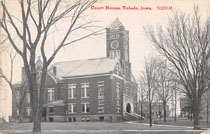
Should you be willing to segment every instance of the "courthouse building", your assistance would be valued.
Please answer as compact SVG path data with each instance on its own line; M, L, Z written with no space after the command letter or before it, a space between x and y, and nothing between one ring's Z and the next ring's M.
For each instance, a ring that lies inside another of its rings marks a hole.
M48 71L45 96L45 109L43 115L46 121L67 121L71 122L78 121L113 121L126 119L130 116L137 117L136 113L137 111L137 85L131 70L129 47L129 32L117 18L106 30L106 57L102 58L79 60L73 61L59 62L51 65ZM17 100L13 99L13 118L17 118L19 115L19 110L16 105ZM30 118L31 114L29 105L24 105L25 118ZM42 68L42 61L39 59L36 64L38 78L41 73L40 69ZM19 85L15 85L17 88L17 94L20 94L20 83ZM25 101L31 101L27 92ZM25 77L24 70L21 76Z

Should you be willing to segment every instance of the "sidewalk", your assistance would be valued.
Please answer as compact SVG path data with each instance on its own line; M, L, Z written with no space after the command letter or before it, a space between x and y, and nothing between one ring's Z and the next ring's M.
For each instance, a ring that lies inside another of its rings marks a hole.
M204 131L200 134L210 134L210 129Z
M152 124L152 126L161 126L165 127L163 126L168 127L180 127L193 129L193 127L187 126L183 126L171 125L157 124ZM150 125L147 123L131 122L125 122L127 123L138 124L142 124L148 126Z
M70 133L68 132L73 133L88 133L86 134L95 133L100 133L104 132L108 133L123 132L201 132L204 130L139 130L135 129L133 130L42 130L42 132L55 133L68 133L66 132ZM8 132L12 133L14 132L18 133L31 132L31 130L0 130L0 134L2 133L6 133ZM210 133L207 133L210 132L209 130L208 132L206 133L200 133L203 134L210 134Z

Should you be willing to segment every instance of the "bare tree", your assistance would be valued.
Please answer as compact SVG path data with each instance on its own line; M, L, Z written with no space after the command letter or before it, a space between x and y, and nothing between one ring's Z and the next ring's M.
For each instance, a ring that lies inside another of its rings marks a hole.
M159 86L158 87L156 91L157 98L162 102L163 106L164 122L166 122L167 112L166 110L167 106L168 103L172 96L171 92L172 88L173 83L174 84L172 72L171 74L168 68L170 67L167 66L167 62L165 61L162 62L159 62L159 65L157 65L159 69L158 68L158 72L157 72L159 76L157 82Z
M8 71L9 69L10 74L8 75L6 75L1 66L0 71L0 78L4 79L10 87L13 92L14 87L13 89L13 83L12 85L13 79L13 73L14 69L13 71L14 67L13 69L14 63L15 58L17 54L17 53L14 54L12 50L10 50L9 55L10 64L9 62L10 67L7 67Z
M209 90L204 94L203 98L202 102L203 100L203 106L202 104L203 109L206 114L207 127L209 127L209 111L210 101L209 94L210 96L210 91Z
M145 103L146 105L146 88L144 82L142 81L145 81L140 78L138 88L139 94L139 98L140 110L140 114L142 117L146 115L143 114L145 108L144 107Z
M37 133L41 132L41 117L43 109L44 101L45 83L48 67L62 48L89 37L101 33L101 28L94 25L95 21L92 19L86 19L85 16L82 16L87 9L97 1L95 0L82 0L67 2L63 0L19 0L19 5L15 6L21 11L19 16L13 15L9 9L7 4L5 1L1 1L2 15L0 22L0 26L2 30L5 34L9 41L12 46L21 57L23 61L28 83L29 88L33 119L33 132ZM36 80L36 66L35 68L36 54L40 51L42 58L43 63L42 68L42 72L40 80ZM46 53L46 48L47 44L53 44L48 42L48 41L53 39L57 41L54 42L54 48L51 54L48 54L51 52ZM64 30L61 35L58 31L60 24ZM51 33L59 34L53 38L49 38ZM68 22L68 25L64 26L63 22ZM38 89L40 89L40 93L38 96ZM78 36L74 36L76 33ZM61 37L60 41L58 37ZM36 83L40 83L39 85Z
M155 95L155 91L157 88L157 76L158 78L156 71L157 73L157 63L158 63L157 59L156 59L152 57L150 58L145 58L145 65L144 70L142 76L143 84L145 84L146 90L146 96L148 104L149 109L149 113L150 127L152 127L152 108L154 100Z
M178 80L174 79L174 83L171 91L172 97L172 102L174 106L174 120L176 123L177 119L177 107L178 93L178 87L177 89L178 85L177 81Z
M26 87L26 83L25 81L21 81L20 85L18 85L19 87L18 86L19 90L18 88L20 94L19 98L17 98L16 89L13 84L13 79L14 75L13 77L14 66L14 62L17 55L17 53L14 53L13 50L9 50L8 49L8 48L3 50L6 50L1 52L0 54L4 53L8 53L6 52L8 50L9 51L9 59L10 63L9 64L7 64L11 66L6 68L9 69L10 74L8 75L6 75L6 71L1 67L0 68L0 78L6 81L6 82L9 86L12 92L13 99L18 100L15 103L15 104L18 109L20 114L19 115L19 121L22 122L23 118L23 103L25 98L26 90L25 85Z
M161 26L157 26L156 30L150 26L144 27L145 33L148 38L154 45L158 51L168 59L173 65L176 69L176 72L179 79L184 87L183 93L185 93L189 98L193 107L192 111L194 120L194 129L200 129L199 120L200 107L201 99L202 95L206 92L207 88L207 83L206 79L208 78L209 73L209 69L207 66L208 61L210 58L210 43L209 45L210 37L210 16L208 15L206 19L201 19L199 15L199 11L198 7L194 7L194 13L188 15L182 12L178 12L178 11L174 13L173 17L169 18L169 23L165 28Z

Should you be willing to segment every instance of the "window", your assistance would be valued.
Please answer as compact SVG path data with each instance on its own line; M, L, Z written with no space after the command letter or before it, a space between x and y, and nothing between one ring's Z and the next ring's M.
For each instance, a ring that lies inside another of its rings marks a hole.
M120 73L120 67L118 63L116 66L116 69L115 69L118 76Z
M98 109L98 113L104 113L104 109L106 108L103 107L99 107Z
M54 113L54 107L52 106L50 107L49 108L49 113Z
M76 117L73 117L73 122L76 122Z
M119 98L120 98L120 91L119 93L120 89L120 83L116 83L116 97Z
M53 117L49 117L49 122L54 122L54 118Z
M27 103L30 103L30 93L28 91L26 94L26 99Z
M76 113L76 104L74 103L70 103L68 107L68 113Z
M76 122L76 117L69 117L69 122Z
M82 113L87 113L91 111L89 111L90 109L90 104L88 103L82 103Z
M100 121L104 121L104 117L102 116L103 117L99 117L99 119Z
M120 50L111 50L110 53L110 58L113 58L111 59L118 57L116 58L120 59Z
M122 112L120 110L120 108L116 108L116 112L118 113Z
M30 116L31 114L31 108L29 107L28 106L26 110L27 116Z
M16 96L17 102L19 105L20 99L20 91L16 91Z
M130 73L129 72L129 68L127 67L125 67L125 73L127 77L128 77Z
M98 105L104 105L104 99L99 99L98 101Z
M127 94L129 94L129 90L127 85L125 88L125 94L129 95Z
M130 95L132 95L132 89L130 89L130 85L127 85L125 88L125 94Z
M68 84L68 99L75 99L76 97L76 84Z
M112 40L114 38L119 38L119 33L111 33L110 35Z
M124 76L125 74L125 64L122 64L122 72Z
M104 82L98 82L98 96L99 98L103 98L104 96Z
M117 99L115 100L117 100L116 104L118 105L116 106L120 106L120 83L116 83L116 95Z
M120 106L120 99L117 99L117 106Z
M128 61L129 61L128 54L126 50L125 52L125 60Z
M115 53L115 58L116 56L119 60L120 58L120 50L116 50Z
M89 98L89 83L82 83L81 86L81 97L84 98Z
M110 52L110 58L114 58L114 51L112 49Z
M19 110L18 108L16 112L17 116L19 116Z
M48 100L49 102L54 101L54 88L48 88Z
M86 121L85 120L85 118L83 117L81 117L82 122Z

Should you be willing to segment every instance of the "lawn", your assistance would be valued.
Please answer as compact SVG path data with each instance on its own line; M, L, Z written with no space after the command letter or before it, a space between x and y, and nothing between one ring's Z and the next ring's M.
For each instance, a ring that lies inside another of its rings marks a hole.
M132 123L122 122L118 123L100 122L83 122L65 123L58 123L54 122L54 123L53 123L46 122L42 123L42 130L103 130L124 130L122 129L129 130L149 130L147 129L154 130L172 130L170 129L177 130L183 130L183 127L169 127L153 125L153 126L151 129L147 124L137 123ZM12 123L10 124L3 124L0 126L0 130L31 130L32 128L32 123ZM192 128L185 128L186 130L190 130Z
M193 121L190 120L185 118L177 118L177 119L176 123L173 118L167 118L167 120L165 124L163 120L163 118L160 122L158 119L158 123L161 124L173 125L180 126L188 126L193 127ZM201 120L200 122L200 126L203 128L210 128L210 120L208 124L207 121L205 121Z
M106 131L108 132L63 132L65 133L61 132L63 133L57 132L43 132L40 134L200 134L200 132L169 132L171 131L165 132L130 132L126 131L128 132L118 131L112 131L114 132L110 131ZM34 134L30 132L23 132L19 133L13 132L7 132L5 133L1 133L4 134Z
M146 124L129 122L131 123L122 122L118 123L100 122L85 122L65 123L53 123L46 122L42 123L42 134L199 134L203 131L195 131L190 128L186 127L162 126L155 125L151 128ZM13 123L9 124L0 124L0 134L31 134L32 127L32 123Z

